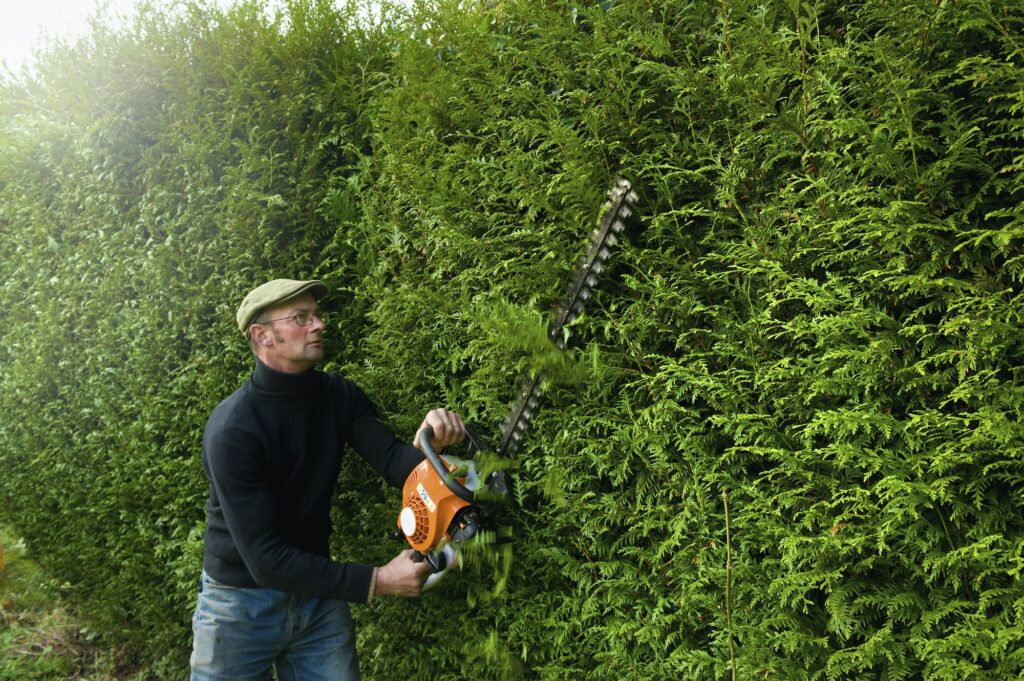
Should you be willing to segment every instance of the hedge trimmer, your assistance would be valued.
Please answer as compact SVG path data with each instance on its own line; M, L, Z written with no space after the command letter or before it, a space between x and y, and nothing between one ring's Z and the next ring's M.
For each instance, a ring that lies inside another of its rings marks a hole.
M428 427L421 432L419 445L426 458L409 475L403 487L403 500L397 523L409 543L434 571L423 588L431 588L446 571L459 562L459 547L488 525L486 509L477 502L477 491L486 490L481 496L496 499L509 496L509 482L505 471L490 472L481 483L473 457L476 451L493 451L472 430L468 427L469 459L441 456L431 445L432 430ZM628 181L620 178L611 190L599 224L592 234L587 251L578 264L575 276L548 330L549 339L560 349L564 349L567 338L567 328L583 311L604 268L612 247L616 244L637 199ZM504 421L497 447L493 450L498 456L510 456L517 450L524 437L541 398L543 375L538 372L526 377L509 415Z

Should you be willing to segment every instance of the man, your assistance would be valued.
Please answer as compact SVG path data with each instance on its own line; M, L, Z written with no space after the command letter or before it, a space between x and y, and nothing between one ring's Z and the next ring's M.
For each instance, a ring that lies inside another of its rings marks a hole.
M425 562L414 562L412 549L403 552L382 567L333 561L329 558L330 506L343 453L349 445L392 485L398 488L423 457L416 448L402 443L380 423L372 404L354 382L313 368L322 358L323 316L315 299L327 291L323 282L277 279L257 287L244 298L235 316L240 330L246 335L255 355L255 368L249 380L214 409L204 431L202 458L210 482L202 580L193 622L192 680L269 679L272 667L280 680L359 680L354 628L347 602L368 602L383 595L418 596L430 571ZM438 408L428 413L419 429L430 426L436 448L462 440L466 430L460 416Z

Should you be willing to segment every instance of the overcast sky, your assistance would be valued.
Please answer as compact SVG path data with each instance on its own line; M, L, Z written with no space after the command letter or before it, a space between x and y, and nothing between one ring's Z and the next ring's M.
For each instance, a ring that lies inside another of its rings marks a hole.
M0 0L0 62L5 62L12 70L17 71L31 58L33 48L44 35L66 38L82 35L87 31L87 20L102 8L108 17L123 17L131 14L136 0ZM213 0L222 7L230 6L234 0ZM156 4L163 3L172 4L177 0L154 0ZM413 0L400 0L400 4L411 6ZM370 2L371 8L378 3ZM267 4L273 4L271 0Z
M134 4L134 0L8 0L3 3L3 10L0 16L0 59L16 70L31 57L33 47L43 34L62 37L80 35L85 32L87 18L96 12L97 2L102 2L111 16L125 15Z

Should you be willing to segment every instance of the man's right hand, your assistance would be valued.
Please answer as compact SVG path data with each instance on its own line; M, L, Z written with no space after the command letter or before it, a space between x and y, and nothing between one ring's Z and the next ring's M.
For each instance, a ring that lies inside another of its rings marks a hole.
M421 594L424 583L432 572L428 563L422 560L415 561L416 553L413 549L407 549L394 558L387 564L378 569L374 596L391 595L406 597L416 597Z

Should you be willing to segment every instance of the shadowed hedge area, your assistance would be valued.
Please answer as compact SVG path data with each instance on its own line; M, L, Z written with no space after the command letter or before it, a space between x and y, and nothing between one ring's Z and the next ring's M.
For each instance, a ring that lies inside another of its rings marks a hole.
M185 676L206 492L199 456L201 430L211 408L247 377L252 358L232 319L243 293L272 276L323 278L331 287L328 365L361 383L396 430L407 437L432 406L456 407L493 440L524 368L544 366L552 381L516 470L516 498L494 540L419 601L391 600L354 608L365 678L520 679L1006 679L1023 673L1024 543L1022 437L1022 237L1024 233L1024 8L1014 2L554 2L433 2L374 15L365 8L304 1L266 8L250 0L225 11L199 4L143 8L126 29L99 21L88 39L40 54L35 74L8 74L0 83L0 510L50 571L70 583L113 638L130 640L170 678ZM568 357L551 357L544 329L615 175L630 177L641 197L639 209L587 314L573 326ZM353 456L343 468L335 510L337 558L383 563L401 548L390 539L400 498Z

